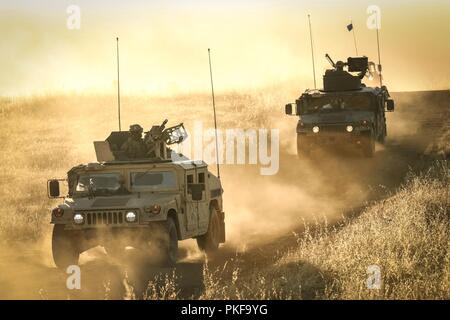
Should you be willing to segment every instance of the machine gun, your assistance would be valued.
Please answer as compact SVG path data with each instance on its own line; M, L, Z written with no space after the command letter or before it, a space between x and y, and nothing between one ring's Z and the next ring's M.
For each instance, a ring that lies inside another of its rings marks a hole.
M178 144L184 141L188 136L183 124L183 123L167 128L165 126L169 120L165 119L161 125L157 126L153 126L149 131L145 132L144 142L148 144L158 141L162 141L166 143L164 144L171 145L176 143Z
M188 136L183 124L183 123L167 128L165 127L168 121L166 118L161 125L157 126L153 126L149 131L145 132L144 141L148 149L147 156L151 158L156 158L167 159L170 150L166 145L178 144L184 141Z
M340 61L334 62L328 54L324 55L333 68L326 71L323 77L324 91L341 91L358 90L363 86L361 82L365 75L367 74L371 75L368 59L367 57L349 57L346 62ZM358 75L350 74L354 72L358 72ZM347 70L344 70L345 66Z
M148 144L156 141L161 140L165 127L168 121L166 118L161 125L152 126L152 127L149 131L145 132L144 142Z
M359 72L359 73L358 77L361 79L365 76L367 72L370 72L368 58L366 57L348 57L347 62L345 62L339 61L335 63L327 53L325 56L328 61L335 70L339 71L343 71L344 67L347 67L349 73L350 72Z

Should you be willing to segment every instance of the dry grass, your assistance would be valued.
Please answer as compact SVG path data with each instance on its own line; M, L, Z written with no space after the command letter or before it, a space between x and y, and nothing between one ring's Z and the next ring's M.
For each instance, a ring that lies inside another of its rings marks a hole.
M17 100L9 99L3 99L0 115L2 126L0 133L0 147L2 151L0 155L0 198L2 205L0 209L0 239L6 239L35 240L42 236L48 226L49 212L52 203L46 196L46 179L57 176L66 170L70 159L69 146L63 143L58 134L62 124L55 121L47 122L44 114L41 110L47 106L48 101L36 99L21 99Z
M173 300L177 299L179 291L177 284L177 278L175 272L170 273L166 273L165 275L161 274L157 275L153 280L149 282L146 290L143 296L143 299L148 300Z
M326 221L320 226L306 226L304 232L297 236L297 245L286 252L274 263L265 267L252 270L241 277L239 263L233 266L231 279L223 276L220 270L205 273L205 291L202 298L209 299L450 299L450 223L448 193L450 173L446 162L440 162L424 174L411 176L406 184L393 196L369 207L357 218L341 222L339 226L327 226ZM367 289L366 282L368 278L367 269L371 265L378 265L382 272L382 289Z

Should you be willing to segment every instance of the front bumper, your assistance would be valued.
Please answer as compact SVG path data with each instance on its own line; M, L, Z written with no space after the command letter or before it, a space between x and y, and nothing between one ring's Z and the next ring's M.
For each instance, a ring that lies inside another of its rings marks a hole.
M138 209L109 209L105 210L76 210L75 212L69 211L64 212L64 216L58 218L52 217L51 223L56 224L65 224L65 230L82 230L99 229L132 228L139 228L148 226L151 223L164 220L164 215L160 214L156 215L149 213L145 213ZM126 216L128 212L133 212L136 216L136 220L132 222L127 221ZM74 222L74 215L81 215L83 218L83 222L78 224Z
M353 126L353 131L349 132L346 130L347 124L343 125L323 125L319 126L319 133L313 133L312 128L302 128L297 130L298 140L299 138L299 144L309 146L311 147L316 146L349 145L360 145L365 138L371 135L372 130L367 127L363 127Z

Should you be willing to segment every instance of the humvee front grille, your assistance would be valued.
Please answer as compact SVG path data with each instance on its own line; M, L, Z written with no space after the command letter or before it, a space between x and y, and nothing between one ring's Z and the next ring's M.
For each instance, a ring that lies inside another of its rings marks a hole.
M327 124L325 125L319 125L320 131L321 132L346 132L346 125L338 124Z
M125 212L123 211L97 211L93 212L84 212L86 224L89 225L118 225L126 223L125 218Z

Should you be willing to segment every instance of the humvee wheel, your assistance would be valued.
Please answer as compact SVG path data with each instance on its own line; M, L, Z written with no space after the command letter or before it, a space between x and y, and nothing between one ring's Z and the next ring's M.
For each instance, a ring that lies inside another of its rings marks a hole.
M383 129L383 132L381 133L379 138L378 141L381 144L385 144L385 142L387 134L387 130L386 125Z
M300 160L301 159L310 155L310 148L304 144L303 144L299 135L297 135L297 156Z
M363 153L365 157L373 157L375 152L375 141L372 137L371 135L365 139L363 140L362 149Z
M163 257L163 264L167 266L173 266L176 264L178 256L178 238L176 226L174 219L172 217L168 217L166 222L164 226L164 238L161 242L160 245Z
M64 225L55 224L53 228L52 239L52 253L54 262L57 267L64 270L70 265L76 265L78 264L80 252L78 247L73 236L69 232L64 230Z
M211 206L210 211L210 219L207 233L197 238L197 243L200 250L204 251L208 254L211 254L217 251L219 246L220 240L221 229L219 217L214 206Z
M303 149L297 149L297 155L298 159L303 159L308 158L311 154L309 149L305 147L301 148Z

